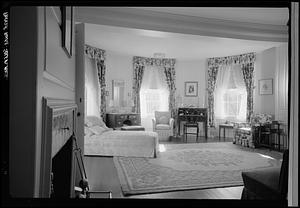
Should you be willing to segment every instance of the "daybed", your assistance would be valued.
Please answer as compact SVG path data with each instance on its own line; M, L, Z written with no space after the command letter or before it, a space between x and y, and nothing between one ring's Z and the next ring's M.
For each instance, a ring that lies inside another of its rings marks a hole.
M85 120L85 139L84 154L87 155L112 156L142 157L157 157L159 150L158 138L157 133L148 131L127 131L113 130L107 127L103 121L99 117L91 116L87 116Z

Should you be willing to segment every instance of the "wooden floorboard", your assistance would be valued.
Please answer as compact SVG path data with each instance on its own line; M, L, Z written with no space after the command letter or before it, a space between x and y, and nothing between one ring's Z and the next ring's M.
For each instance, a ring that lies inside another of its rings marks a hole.
M145 199L206 199L240 199L243 187L243 186L220 188L193 190L179 191L160 193L150 194L146 194L127 196L123 196L120 183L115 166L114 167L113 157L89 156L84 157L85 166L89 183L90 189L92 191L112 191L112 198L122 198ZM218 142L231 141L231 138L221 139L221 141L217 138L210 138L207 140L204 138L200 138L199 142ZM181 138L173 138L168 142L162 142L165 143L184 143ZM188 138L188 143L195 143L195 138Z

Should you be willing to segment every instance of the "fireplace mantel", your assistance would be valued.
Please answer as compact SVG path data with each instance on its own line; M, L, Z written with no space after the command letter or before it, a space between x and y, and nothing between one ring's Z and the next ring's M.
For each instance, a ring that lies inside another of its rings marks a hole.
M46 198L50 197L51 189L51 182L52 160L55 156L70 139L73 133L76 134L76 118L77 106L74 100L59 99L44 97L43 100L43 130L42 139L41 178L40 189L41 187L41 195ZM72 156L70 161L68 161L71 168L70 184L70 194L69 198L73 196L75 179L74 174L75 176L75 166L73 156ZM70 154L73 154L73 150L71 150Z

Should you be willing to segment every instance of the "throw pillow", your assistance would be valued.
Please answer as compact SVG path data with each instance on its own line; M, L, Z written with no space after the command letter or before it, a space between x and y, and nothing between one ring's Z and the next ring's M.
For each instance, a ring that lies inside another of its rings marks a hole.
M84 128L84 132L85 136L89 137L90 136L94 134L89 128L85 126Z
M86 119L85 120L85 126L88 127L92 127L93 125L93 123L92 123Z
M108 129L108 128L104 122L103 122L102 118L100 118L96 116L87 116L86 118L86 122L88 126L89 127L94 126L98 126L102 127L106 129Z
M94 126L90 127L90 129L94 134L101 135L104 131L105 133L106 129L102 127L98 126Z

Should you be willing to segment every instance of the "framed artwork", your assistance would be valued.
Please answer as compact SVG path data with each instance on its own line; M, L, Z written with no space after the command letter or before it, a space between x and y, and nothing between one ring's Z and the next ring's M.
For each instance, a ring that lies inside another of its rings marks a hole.
M69 58L72 56L72 52L73 36L74 21L73 14L74 14L72 6L62 6L60 7L61 13L61 21L62 39L62 46L66 53Z
M185 82L185 96L188 97L194 97L198 96L198 82L188 81L190 82Z
M273 94L273 79L260 79L258 85L259 83L259 94L262 95L269 95Z

